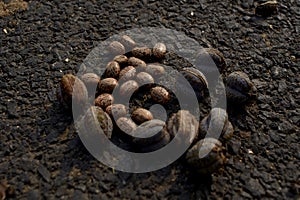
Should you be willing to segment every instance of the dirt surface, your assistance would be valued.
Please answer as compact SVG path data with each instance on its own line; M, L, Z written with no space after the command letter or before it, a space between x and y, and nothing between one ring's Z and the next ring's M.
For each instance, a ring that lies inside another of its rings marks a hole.
M13 195L6 195L11 199L215 199L219 198L232 199L272 198L281 199L300 199L300 190L300 153L299 138L300 110L299 106L300 26L300 0L280 1L279 14L266 19L256 18L253 14L253 1L181 1L112 1L54 1L29 1L27 10L14 13L0 19L0 141L0 179L5 179L14 189ZM55 92L62 74L71 73L75 74L83 60L96 45L119 31L146 26L163 27L183 32L188 36L198 41L205 47L210 45L224 52L228 65L225 75L233 71L240 70L248 74L258 88L258 96L255 104L245 109L239 108L229 108L230 118L235 128L234 138L228 146L228 161L223 170L206 177L197 176L187 168L182 159L159 171L142 174L132 174L115 171L102 165L86 151L75 131L70 113L66 112L57 101Z
M0 2L0 17L6 16L14 13L20 10L26 10L28 7L28 3L24 1L16 0L12 0L14 1L4 2Z

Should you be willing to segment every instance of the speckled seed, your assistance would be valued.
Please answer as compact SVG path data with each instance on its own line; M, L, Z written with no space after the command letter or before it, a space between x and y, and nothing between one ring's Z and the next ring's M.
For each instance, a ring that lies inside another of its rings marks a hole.
M106 67L105 73L105 77L108 78L113 78L117 79L119 76L120 71L120 67L119 63L115 61L112 61L108 63Z
M163 58L165 56L166 52L166 48L165 44L161 43L157 43L153 48L153 51L152 52L154 56L155 57L159 59Z
M158 78L162 76L165 72L164 66L163 68L161 65L157 64L148 64L146 68L146 72L153 76L154 78Z
M127 35L123 35L120 40L120 41L125 47L127 52L131 51L136 45L135 41L130 37Z
M167 132L163 132L163 129L165 125L165 122L161 121L162 120L152 119L154 120L146 121L137 127L137 129L131 134L134 136L133 141L134 144L141 147L146 146L152 145L161 141L165 136L165 134L169 134Z
M256 95L256 88L252 82L249 78L248 75L240 71L237 71L230 74L229 75L226 80L226 90L228 101L241 104L245 103L249 100L253 99Z
M101 107L101 108L105 110L107 107L113 103L114 99L112 95L107 93L106 93L99 95L95 100L95 106Z
M72 106L72 101L74 101L73 104L79 107L83 108L86 104L88 100L88 92L86 88L84 83L78 78L71 74L67 74L62 77L60 84L60 88L58 89L57 96L58 100L67 108L71 108Z
M270 16L274 14L277 14L278 12L278 2L276 1L268 1L263 3L262 3L258 5L255 9L255 14L259 16L266 17Z
M86 73L81 76L81 80L83 81L87 88L91 88L91 87L95 89L97 86L100 80L100 78L97 74L93 73Z
M141 59L149 59L151 55L151 49L147 47L135 47L131 52L134 58L135 57Z
M233 124L232 126L231 122L228 121L228 123L226 123L222 133L221 138L220 137L221 142L225 142L226 143L233 137L234 131Z
M167 103L170 99L170 95L168 91L165 89L159 86L155 86L157 87L152 88L150 92L151 96L154 101L158 103L163 104Z
M231 124L228 119L227 111L221 108L213 108L207 116L203 118L203 119L200 124L199 130L200 136L201 139L205 137L220 138L221 143L222 142L227 142L233 135L233 128Z
M142 123L153 119L153 115L152 114L150 111L143 108L138 108L132 112L131 117L133 121L139 125L139 124L143 124Z
M118 55L114 57L114 61L118 62L120 66L126 66L128 64L128 60L127 56L123 55Z
M91 106L87 111L80 122L79 121L80 125L79 128L83 131L87 133L87 134L96 134L96 135L103 131L104 134L109 138L111 138L113 128L113 124L108 114L103 111L100 107L95 106ZM93 139L93 135L91 136Z
M200 174L210 174L216 171L221 167L224 165L226 159L222 152L223 150L221 142L214 138L205 138L196 143L191 149L189 149L186 155L186 160L189 165L197 172Z
M108 113L110 117L116 120L120 118L121 117L125 117L127 113L127 110L125 105L121 104L111 104L113 105L109 105L106 109L107 114Z
M119 94L124 97L127 97L131 96L134 92L135 91L139 88L139 86L137 82L133 80L128 80L130 81L127 81L120 86Z
M197 55L197 60L196 64L198 65L196 66L200 68L201 72L202 71L205 73L217 73L217 71L219 71L218 73L223 73L226 68L227 65L226 62L224 55L218 50L214 48L204 48L200 50L200 51Z
M136 75L136 80L139 84L141 86L146 84L150 84L154 83L154 81L153 77L149 74L145 72L141 72Z
M130 57L128 61L128 64L136 68L140 68L140 70L144 70L146 67L147 66L145 62L142 60L138 58L134 57Z
M105 93L112 93L115 87L118 86L118 81L116 79L112 78L106 78L104 79L99 82L98 89L100 94Z
M97 74L93 73L86 73L81 76L81 79L84 83L88 91L89 95L91 95L95 96L96 92L97 92L97 88L100 81L100 77Z
M114 55L118 55L125 54L125 47L121 43L117 41L114 41L110 43L108 49L110 53Z
M155 142L152 143L148 145L140 146L139 147L137 150L137 152L143 153L152 152L158 150L162 148L170 142L170 136L167 132L163 131L161 131L162 138L159 141Z
M128 66L123 69L121 71L119 75L119 80L123 81L124 82L134 78L136 74L136 69L132 66Z
M205 92L206 90L207 92L208 84L208 83L205 77L198 69L193 68L189 67L191 68L183 68L181 72L181 73L184 77L190 84L190 85L185 82L187 81L182 81L182 79L179 79L176 86L179 91L184 93L188 95L192 95L196 94L198 98L199 97L203 97ZM190 86L191 84L192 88Z
M181 143L184 141L190 144L197 139L198 135L198 130L199 124L197 119L189 111L185 110L181 110L176 113L173 114L170 118L167 123L167 130L172 138L176 136L176 134L181 133L182 135L183 136L178 138L178 142Z
M125 133L129 135L137 128L136 124L129 118L125 117L120 117L116 122L117 125L120 130Z

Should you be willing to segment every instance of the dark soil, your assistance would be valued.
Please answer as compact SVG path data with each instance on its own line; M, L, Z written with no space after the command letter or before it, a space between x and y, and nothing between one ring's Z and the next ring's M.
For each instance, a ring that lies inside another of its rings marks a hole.
M224 1L146 1L102 1L72 0L62 1L28 1L28 10L15 12L5 17L0 17L0 139L0 179L6 179L14 190L13 196L7 197L13 199L215 199L219 198L232 199L268 198L285 199L300 199L300 140L299 132L300 118L299 74L300 60L300 1L280 1L279 11L277 15L264 19L253 16L254 5L252 0ZM185 165L182 158L164 169L154 172L142 174L132 174L115 171L101 164L86 151L79 138L72 123L72 117L57 101L55 92L62 75L68 73L76 73L84 59L97 44L120 31L147 26L168 28L183 32L188 36L200 42L204 47L213 46L225 54L228 65L225 75L233 71L240 70L248 74L258 88L257 102L245 109L241 108L229 109L230 118L235 128L234 138L228 145L228 161L223 170L215 173L208 177L195 176Z

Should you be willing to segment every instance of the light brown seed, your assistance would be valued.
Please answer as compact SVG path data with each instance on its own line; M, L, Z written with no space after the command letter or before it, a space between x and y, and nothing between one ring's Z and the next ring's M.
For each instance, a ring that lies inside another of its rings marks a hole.
M170 142L170 136L164 129L158 133L156 134L158 135L153 136L147 140L150 142L144 142L146 141L140 142L142 140L136 140L136 138L133 139L134 143L137 147L137 149L136 147L137 152L143 153L152 152L158 150L162 148ZM161 127L152 127L155 129ZM156 141L155 141L158 137L160 139ZM134 135L137 132L133 132ZM145 143L145 145L142 145L142 143ZM152 119L151 121L147 121L149 122L153 121ZM143 122L143 124L141 126L145 124ZM139 128L138 126L137 130ZM146 121L145 123L147 123ZM151 127L150 128L151 130ZM147 131L146 132L147 134ZM154 142L151 142L152 141Z
M182 137L179 137L177 141L180 145L184 142L187 144L192 144L198 137L198 129L199 125L198 121L195 116L191 114L188 110L179 110L178 112L173 114L170 118L167 123L167 130L172 138L176 136L179 132Z
M114 61L118 62L120 66L126 66L128 62L128 60L127 56L123 55L118 55L114 57Z
M162 76L165 72L164 66L163 68L161 65L157 64L148 64L145 70L147 70L145 71L154 77L154 78L158 78Z
M165 135L169 135L168 132L163 130L164 126L165 126L165 122L155 119L153 119L149 121L146 121L137 127L137 129L131 134L134 136L133 141L134 144L140 147L143 147L152 145L160 142L165 136ZM170 138L170 137L171 136L167 137Z
M74 101L73 104L79 107L83 108L85 107L88 100L88 92L84 83L78 78L71 74L67 74L62 77L60 84L60 87L58 91L57 96L58 100L67 108L72 108L72 101Z
M157 43L153 48L152 54L155 55L153 56L159 59L163 59L161 58L165 57L166 52L166 48L165 44L161 43Z
M223 148L221 142L214 138L205 138L196 143L191 149L189 149L186 155L186 160L187 162L197 173L202 174L210 174L216 171L223 166L226 160L226 159L223 153Z
M134 122L138 124L142 124L142 123L153 119L153 116L151 112L150 111L143 108L138 108L132 112L131 117Z
M121 43L117 41L114 41L110 43L108 49L110 53L114 56L116 55L120 55L125 54L125 48Z
M127 52L131 51L136 45L136 43L132 38L127 35L123 35L120 40L120 41L125 47Z
M97 92L97 88L100 81L100 77L97 74L93 73L86 73L81 76L81 79L84 83L88 91L89 95L91 95L95 96L96 92Z
M81 78L81 79L88 88L92 87L96 88L100 80L100 78L97 74L93 73L86 73L82 75Z
M118 79L120 71L120 67L119 63L115 61L112 61L108 63L106 67L105 73L105 77L108 78L113 78Z
M131 96L134 92L135 91L139 88L139 86L137 82L133 80L128 80L130 81L127 81L120 86L119 94L124 97L127 97Z
M150 84L154 83L154 81L153 77L149 74L145 72L141 72L136 75L136 80L139 84L141 86L146 84Z
M270 16L274 14L277 14L278 12L278 4L279 6L278 2L273 0L274 1L269 1L262 3L258 5L257 6L255 9L255 14L259 16L266 17Z
M150 92L151 96L154 101L158 103L163 104L167 103L170 99L170 95L168 91L165 89L159 86L155 86L157 87L152 88Z
M137 127L137 126L130 118L124 117L120 117L116 122L116 124L120 130L128 135L134 131Z
M151 55L151 49L147 47L135 47L131 52L134 58L135 57L141 59L149 59Z
M138 58L134 57L130 57L128 61L128 64L136 68L139 68L139 70L144 70L146 67L147 66L145 62L142 60Z
M111 104L113 105L109 105L106 109L106 111L110 116L110 117L116 120L120 118L121 117L125 117L127 113L127 110L125 105L121 104Z
M213 73L215 74L224 72L227 66L225 58L223 54L218 50L214 48L202 48L197 55L196 61L197 67L199 67L201 71L202 71L205 73Z
M213 108L207 116L203 118L203 119L200 124L199 131L201 139L205 137L221 138L220 139L221 142L227 142L233 135L233 128L229 120L228 121L228 116L227 111L221 108Z
M136 69L132 66L128 66L126 67L120 71L119 77L119 81L120 80L123 82L127 81L134 78L136 74Z
M112 133L113 129L113 124L108 114L103 111L100 107L96 106L91 106L87 111L83 117L79 122L79 128L87 134L93 134L88 136L92 137L90 138L97 137L100 132L102 132L109 138L111 138ZM105 141L98 141L101 142L107 142ZM95 134L94 136L92 135Z
M231 102L241 104L247 103L250 100L254 99L256 96L257 90L255 86L248 76L248 75L243 72L239 71L237 71L228 75L227 79L226 80L226 90L228 101Z
M114 100L114 98L111 94L105 93L100 95L95 99L95 106L101 107L101 108L105 110L108 106L112 104Z
M198 98L203 97L204 97L205 91L207 91L208 85L208 83L205 76L204 76L202 72L201 72L197 69L190 67L186 68L183 68L181 72L181 73L184 77L190 84L188 84L184 81L183 83L181 78L177 82L177 88L179 91L184 93L188 95L192 95L196 94ZM192 88L190 88L190 87L191 84Z
M118 81L116 79L112 78L106 78L104 79L99 82L98 89L100 94L105 93L112 93L115 87L116 88L118 85Z

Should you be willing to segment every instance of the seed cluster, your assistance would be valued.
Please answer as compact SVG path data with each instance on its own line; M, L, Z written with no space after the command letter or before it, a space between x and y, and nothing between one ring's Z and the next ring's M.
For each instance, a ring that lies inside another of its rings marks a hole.
M68 108L78 104L83 109L87 110L80 122L84 128L91 126L94 130L103 129L104 134L109 138L115 136L132 147L133 152L149 152L157 150L165 146L174 139L176 145L192 144L192 148L188 150L185 156L187 163L200 174L209 174L219 169L225 162L224 149L223 145L233 136L233 127L229 120L226 110L219 108L214 108L199 122L195 116L186 110L173 111L166 122L154 118L150 110L142 106L129 109L129 102L122 104L116 101L120 98L130 98L142 89L145 94L143 98L150 99L153 104L167 105L175 98L171 91L156 82L166 73L166 69L159 63L167 53L166 45L162 43L155 44L153 48L145 47L138 47L134 40L125 34L120 40L111 42L107 48L110 53L115 56L112 61L107 63L103 76L92 73L87 73L78 78L70 74L66 74L62 78L58 93L58 99ZM183 78L177 80L176 89L183 92L187 97L196 94L199 101L206 98L204 93L208 90L208 82L205 76L216 70L207 64L199 69L188 67L183 68L179 71ZM226 78L226 90L228 101L237 104L244 105L256 95L256 88L247 75L242 72L234 72ZM221 52L211 47L198 53L199 61L208 55L216 65L221 73L226 69L225 58ZM84 103L90 99L94 100L94 106L87 108ZM100 123L100 127L94 125ZM193 89L190 90L188 84ZM178 134L182 136L177 138Z

